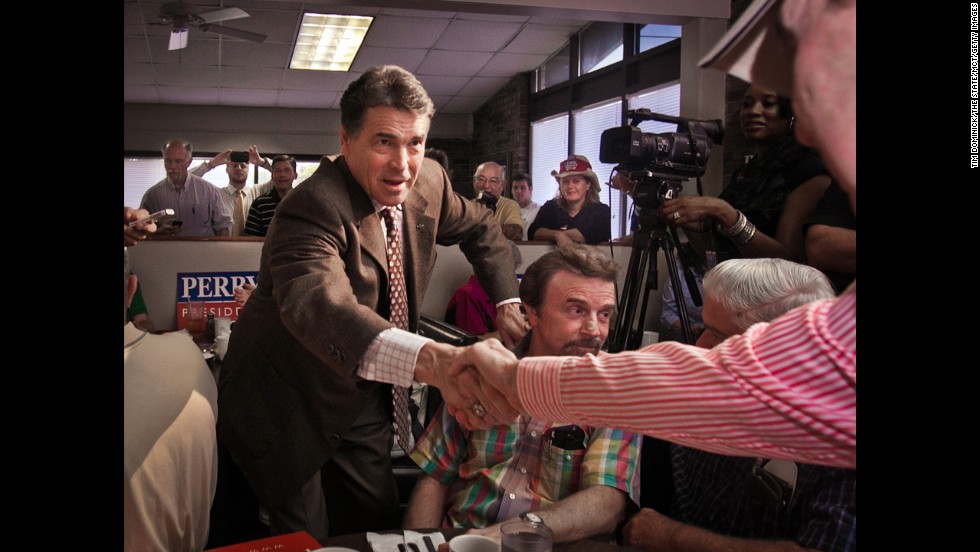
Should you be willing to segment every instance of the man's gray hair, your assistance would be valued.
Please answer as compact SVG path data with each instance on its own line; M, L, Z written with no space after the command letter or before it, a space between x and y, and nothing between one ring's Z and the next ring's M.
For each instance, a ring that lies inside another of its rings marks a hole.
M166 156L166 150L173 146L182 146L185 151L192 154L193 152L193 148L190 142L186 140L180 139L169 140L162 148L161 151Z
M783 259L773 258L757 258L753 259L731 259L718 264L706 274L703 283L704 292L729 312L734 314L739 328L743 330L758 322L770 321L799 306L817 300L835 297L833 287L825 275L815 268Z
M435 113L434 104L417 78L405 69L394 65L384 65L370 68L349 86L344 92L340 102L341 112L341 124L350 134L356 134L362 126L366 112L370 108L380 106L390 106L400 110L416 113L420 117L427 117L430 121Z

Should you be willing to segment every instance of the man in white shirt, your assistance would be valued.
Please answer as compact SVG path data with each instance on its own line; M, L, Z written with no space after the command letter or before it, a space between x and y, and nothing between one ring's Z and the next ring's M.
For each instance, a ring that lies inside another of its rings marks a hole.
M249 210L254 199L267 193L273 186L273 179L257 185L248 185L249 163L255 164L256 168L263 167L271 171L271 162L258 154L257 147L253 145L248 150L249 162L233 162L231 158L232 150L226 150L218 154L214 158L199 165L189 172L197 176L202 176L211 170L221 165L226 165L229 183L226 187L220 189L222 198L234 222L231 232L231 236L240 236L244 235L245 224Z
M519 205L522 219L524 223L524 229L523 240L528 241L527 229L534 220L541 206L532 200L532 194L533 186L529 175L525 173L516 173L511 181L511 194L514 199Z

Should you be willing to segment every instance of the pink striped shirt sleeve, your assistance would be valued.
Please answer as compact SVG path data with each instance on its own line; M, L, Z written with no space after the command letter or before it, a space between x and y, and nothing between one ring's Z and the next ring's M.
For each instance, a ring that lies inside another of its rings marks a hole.
M520 360L517 383L522 403L530 415L547 419L568 420L597 426L620 427L711 452L732 455L788 459L810 463L856 468L856 287L842 297L811 303L790 312L770 324L758 324L709 351L675 342L657 343L639 351L581 357L537 357Z

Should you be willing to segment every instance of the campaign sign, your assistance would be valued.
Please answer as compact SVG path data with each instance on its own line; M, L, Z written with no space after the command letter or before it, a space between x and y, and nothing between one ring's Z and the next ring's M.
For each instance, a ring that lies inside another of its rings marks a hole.
M204 302L205 313L211 313L216 318L228 318L236 320L241 308L235 300L233 290L246 284L256 285L258 272L254 271L245 271L241 272L211 272L177 273L177 295L176 299L177 321L177 329L188 328L189 302Z

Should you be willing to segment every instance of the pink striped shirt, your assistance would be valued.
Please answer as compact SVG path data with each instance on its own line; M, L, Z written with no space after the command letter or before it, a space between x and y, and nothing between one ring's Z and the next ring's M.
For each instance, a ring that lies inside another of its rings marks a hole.
M521 359L518 372L519 395L526 411L533 417L628 429L714 453L784 459L849 468L856 468L856 285L840 298L814 302L796 309L769 324L761 323L709 350L673 342L659 343L637 351L581 357L537 357Z

